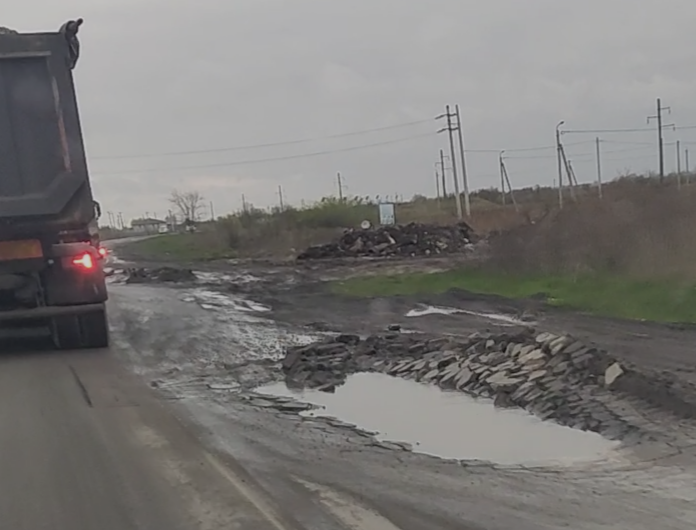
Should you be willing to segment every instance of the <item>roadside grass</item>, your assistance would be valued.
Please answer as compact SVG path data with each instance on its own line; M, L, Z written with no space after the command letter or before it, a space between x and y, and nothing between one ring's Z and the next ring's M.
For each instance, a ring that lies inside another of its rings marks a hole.
M133 256L144 260L161 261L178 261L183 262L206 261L235 258L235 252L218 241L214 234L201 232L201 233L169 234L160 235L126 244L121 248L124 255Z
M391 276L359 277L332 283L331 290L338 294L363 297L429 294L443 293L451 289L463 289L474 293L495 295L515 299L521 299L543 294L551 305L578 310L601 316L663 322L696 323L696 284L670 280L639 280L621 276L597 274L578 276L565 275L549 276L516 275L477 269L468 269L434 273L416 273Z

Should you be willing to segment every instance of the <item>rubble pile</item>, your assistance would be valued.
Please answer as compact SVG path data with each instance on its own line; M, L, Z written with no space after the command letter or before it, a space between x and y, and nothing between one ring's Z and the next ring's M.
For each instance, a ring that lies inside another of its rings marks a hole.
M152 269L140 268L132 268L125 270L126 278L125 282L129 284L142 283L183 283L196 281L197 277L192 270L169 267L161 267Z
M464 222L449 226L443 226L414 223L410 223L406 225L388 226L366 229L352 229L345 231L337 241L331 243L309 247L296 258L299 260L306 260L353 257L387 257L391 256L412 257L459 253L470 247L473 241L474 235L472 228Z
M351 373L373 371L436 385L447 390L458 390L475 397L492 398L496 406L522 408L543 419L552 419L562 425L597 432L611 439L622 439L638 430L610 408L611 394L623 378L629 377L630 370L610 357L606 352L587 346L567 335L560 336L528 329L515 334L474 334L465 339L445 338L424 339L413 335L389 333L362 338L352 335L340 335L321 342L287 349L282 365L288 385L333 392Z

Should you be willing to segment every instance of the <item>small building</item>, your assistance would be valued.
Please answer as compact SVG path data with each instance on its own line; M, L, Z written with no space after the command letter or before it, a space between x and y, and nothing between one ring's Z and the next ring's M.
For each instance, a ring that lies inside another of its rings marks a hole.
M162 220L151 218L146 218L142 219L136 219L131 222L131 226L134 231L141 234L155 234L162 233L167 231L167 223Z

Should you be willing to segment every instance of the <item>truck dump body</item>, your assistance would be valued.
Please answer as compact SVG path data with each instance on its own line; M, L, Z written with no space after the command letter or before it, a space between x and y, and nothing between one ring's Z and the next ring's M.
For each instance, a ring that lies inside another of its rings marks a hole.
M87 168L72 74L73 61L70 52L70 42L63 32L28 34L0 34L0 239L35 232L45 233L80 228L93 220L95 215Z
M56 346L63 349L108 347L108 324L105 304L108 298L100 251L95 244L98 205L93 200L86 163L72 74L79 52L77 32L83 20L66 22L56 33L20 34L0 27L0 328L25 327L48 328Z

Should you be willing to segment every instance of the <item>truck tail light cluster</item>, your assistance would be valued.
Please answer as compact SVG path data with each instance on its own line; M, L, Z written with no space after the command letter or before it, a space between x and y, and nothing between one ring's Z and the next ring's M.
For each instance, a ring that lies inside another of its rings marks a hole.
M88 271L94 269L96 265L94 260L91 254L87 253L73 258L72 263L75 267L81 268Z

